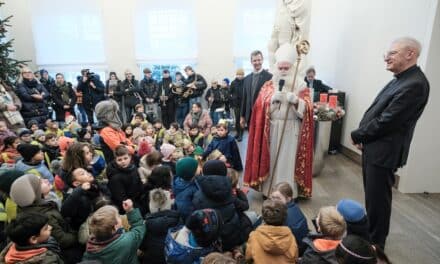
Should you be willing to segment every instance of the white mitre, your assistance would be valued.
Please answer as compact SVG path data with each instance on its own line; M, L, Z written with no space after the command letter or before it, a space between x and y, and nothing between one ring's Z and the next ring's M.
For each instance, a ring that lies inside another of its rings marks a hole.
M284 43L278 48L275 54L276 63L284 62L288 62L292 64L293 65L294 64L297 57L296 47L293 45L289 43Z

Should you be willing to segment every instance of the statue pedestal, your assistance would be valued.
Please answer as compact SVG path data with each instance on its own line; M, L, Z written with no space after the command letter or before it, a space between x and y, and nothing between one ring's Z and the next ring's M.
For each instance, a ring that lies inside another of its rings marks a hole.
M329 144L330 140L330 136L332 123L331 121L315 121L314 145L313 166L313 176L319 175L322 170L324 166L324 160L328 153Z

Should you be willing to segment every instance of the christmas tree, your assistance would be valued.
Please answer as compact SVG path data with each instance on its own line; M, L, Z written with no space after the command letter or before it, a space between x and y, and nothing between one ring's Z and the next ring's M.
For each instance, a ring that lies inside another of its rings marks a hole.
M8 24L10 20L13 16L12 15L2 19L0 16L0 81L4 81L9 84L13 84L19 74L21 65L25 65L25 61L21 61L14 59L9 56L13 53L13 43L14 39L7 40L7 36L6 35L7 31L7 27L12 25ZM4 3L5 2L0 2L0 8Z

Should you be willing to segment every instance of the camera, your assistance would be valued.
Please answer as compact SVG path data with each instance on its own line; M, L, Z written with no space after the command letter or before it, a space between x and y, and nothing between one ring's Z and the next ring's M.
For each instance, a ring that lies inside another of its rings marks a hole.
M95 81L97 78L95 73L93 72L87 71L86 76L89 82L90 81Z

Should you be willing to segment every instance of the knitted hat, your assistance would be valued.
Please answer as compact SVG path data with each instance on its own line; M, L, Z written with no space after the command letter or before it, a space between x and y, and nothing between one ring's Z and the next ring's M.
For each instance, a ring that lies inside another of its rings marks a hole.
M34 139L36 139L36 140L40 138L41 137L46 135L44 131L40 129L36 130L33 134Z
M285 43L279 47L275 53L276 62L278 63L281 62L288 62L292 64L295 62L297 55L296 47L289 43Z
M138 152L137 152L139 157L143 157L144 155L149 154L152 150L148 142L149 141L143 140L138 144Z
M217 240L220 234L219 232L221 223L221 219L215 210L211 209L204 209L195 211L187 218L185 226L191 231L195 238L198 245L204 247L210 246L213 242Z
M343 217L345 221L353 223L362 220L366 215L365 209L364 208L361 204L356 201L349 199L343 199L338 202L338 203L336 207L338 211Z
M33 125L37 125L38 127L38 121L34 119L31 119L31 121L30 119L26 125L26 126L29 130Z
M244 70L241 68L240 68L236 70L236 75L244 75Z
M143 73L151 73L151 69L147 68L144 68L143 71Z
M228 86L230 84L230 80L228 78L224 78L223 80Z
M23 175L25 174L21 171L15 170L4 170L0 172L0 191L4 192L5 193L9 196L12 183L17 179Z
M49 72L45 69L41 69L40 71L40 75L44 75L42 74L47 73Z
M15 180L11 186L10 195L11 198L18 206L23 207L30 206L35 202L41 200L41 186L40 179L38 176L31 174L27 174Z
M227 174L227 168L224 162L223 162L219 160L210 160L206 162L203 167L203 175L217 175L226 176Z
M83 127L79 128L76 131L77 137L79 141L81 141L87 133L89 131L85 128L81 128Z
M195 175L198 165L198 161L193 158L189 157L185 157L177 161L176 168L176 175L187 181L191 180Z
M150 212L153 213L160 211L166 210L170 210L174 201L171 196L171 192L167 190L163 190L162 188L158 188L151 190L149 193L149 204Z
M165 143L160 147L160 151L164 159L169 159L173 152L175 151L176 147L173 145L166 143Z
M198 146L197 145L193 153L193 154L199 156L203 155L204 151L202 147Z
M22 156L24 161L26 162L31 161L34 156L39 152L41 151L40 147L37 145L27 143L23 143L18 145L17 150L21 155Z
M26 129L23 129L19 130L19 132L18 136L21 137L25 135L32 135L32 132L30 130Z

